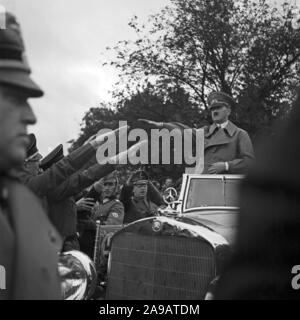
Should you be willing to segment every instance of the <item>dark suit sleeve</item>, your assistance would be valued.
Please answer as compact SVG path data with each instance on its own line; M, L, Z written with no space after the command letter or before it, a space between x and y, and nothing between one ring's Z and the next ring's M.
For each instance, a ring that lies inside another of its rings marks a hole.
M238 149L238 158L228 162L229 166L229 173L233 174L244 173L251 163L254 158L254 153L252 143L250 138L247 132L241 129L240 129L238 133L237 147Z
M18 177L22 183L29 187L34 193L40 197L48 196L54 190L65 180L84 165L95 153L95 149L89 144L81 147L74 151L69 155L65 157L61 160L45 171L37 176L31 176L28 172L24 171L18 173Z
M100 165L95 163L95 165L83 171L76 172L70 177L51 192L49 194L49 198L56 201L60 201L77 194L87 187L94 183L96 181L110 173L115 170L115 166L110 164Z
M161 194L158 189L154 186L152 182L150 180L148 188L148 197L150 200L152 202L158 206L165 205L165 203Z
M120 195L120 201L123 203L125 212L127 212L129 209L131 205L131 199L133 187L132 186L124 185L122 188Z

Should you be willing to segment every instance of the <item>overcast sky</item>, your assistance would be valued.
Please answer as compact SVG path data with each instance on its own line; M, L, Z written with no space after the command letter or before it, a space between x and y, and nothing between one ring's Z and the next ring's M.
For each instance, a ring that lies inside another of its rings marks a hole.
M145 20L149 15L157 12L169 2L169 0L85 0L0 0L5 7L16 14L21 25L25 42L28 59L33 71L32 76L45 92L45 96L39 99L32 99L31 103L39 122L28 130L37 134L39 149L44 156L60 143L64 144L66 153L67 141L78 137L82 117L89 108L97 106L101 100L110 100L109 92L117 78L117 74L114 70L101 67L100 58L106 47L115 45L119 40L134 39L134 33L127 24L134 14Z

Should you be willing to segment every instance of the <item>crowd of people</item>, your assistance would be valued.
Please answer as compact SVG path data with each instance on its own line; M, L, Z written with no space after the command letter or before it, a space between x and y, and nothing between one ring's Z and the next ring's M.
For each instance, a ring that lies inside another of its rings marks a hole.
M28 102L29 98L42 97L43 91L30 77L31 71L24 57L25 49L19 25L14 16L6 13L6 29L0 29L0 216L0 264L5 267L6 273L7 290L0 290L0 299L61 299L60 282L57 272L58 252L79 248L92 258L97 221L104 225L118 225L130 223L143 218L155 215L159 206L164 205L162 194L169 187L180 188L180 181L174 181L169 177L163 181L152 181L145 170L127 171L128 177L118 177L118 162L136 152L145 141L134 144L127 150L113 156L109 164L100 165L96 159L96 151L105 139L100 133L90 138L82 146L64 157L62 144L44 158L39 154L37 136L27 133L27 126L35 124L36 118ZM222 92L212 92L208 97L208 104L213 124L204 128L205 139L204 152L204 174L224 174L245 173L254 160L254 152L248 133L234 124L228 119L235 102L231 96ZM246 184L249 199L243 201L254 201L252 194L260 195L259 177L254 173ZM144 120L147 124L155 128L162 128L184 130L186 126L179 123L160 123ZM232 278L229 269L222 281L219 296L232 297L224 283ZM235 267L239 267L246 258L238 255ZM266 171L260 171L261 177L272 169L265 166ZM242 220L242 229L244 227L249 217ZM118 136L118 129L108 134ZM239 297L238 290L232 296ZM241 242L246 241L241 234Z

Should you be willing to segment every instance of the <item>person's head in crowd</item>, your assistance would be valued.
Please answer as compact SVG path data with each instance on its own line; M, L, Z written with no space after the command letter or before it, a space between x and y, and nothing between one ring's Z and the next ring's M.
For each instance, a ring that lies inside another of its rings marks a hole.
M232 97L227 94L223 92L213 92L209 94L208 99L208 108L211 114L212 119L214 123L219 124L225 123L228 119L231 113L231 109L234 107L235 103Z
M181 191L182 183L182 177L178 178L180 179L177 179L174 185L174 187L179 193Z
M36 144L36 138L34 134L29 134L28 136L30 142L27 147L26 152L26 158L24 162L24 167L31 175L35 176L39 174L40 170L40 161L42 158L41 154L40 154Z
M132 171L130 169L126 169L125 173L126 181L127 181L132 174Z
M132 193L134 198L138 200L143 199L147 197L148 188L149 178L148 174L145 171L141 170L137 170L137 171L133 173L129 180L129 184L132 185L133 188Z
M165 188L173 187L173 179L171 177L167 177L165 180Z
M155 180L152 181L152 182L155 187L159 190L161 189L161 185L159 181Z
M125 184L127 180L126 172L125 174L123 171L121 175L119 172L119 185L121 186Z
M62 143L55 148L46 156L40 161L40 168L44 171L45 171L51 167L54 164L59 161L64 157L63 147Z
M110 198L114 196L118 193L119 181L117 171L115 171L113 172L99 180L99 181L95 183L97 189L97 185L99 186L102 192L102 198Z
M36 123L36 118L28 102L28 98L35 97L39 97L43 95L42 91L39 87L30 77L30 69L26 60L24 52L24 46L19 25L14 16L6 12L6 29L0 29L0 137L0 171L6 171L23 163L26 157L26 149L29 143L29 139L27 133L27 126Z

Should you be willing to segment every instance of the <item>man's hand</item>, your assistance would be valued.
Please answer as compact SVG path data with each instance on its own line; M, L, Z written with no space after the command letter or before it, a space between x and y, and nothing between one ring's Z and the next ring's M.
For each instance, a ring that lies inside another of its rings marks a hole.
M160 129L166 129L170 131L174 130L181 130L177 123L169 122L158 122L152 121L145 119L138 119L138 121L142 122L152 127ZM186 128L188 128L187 126Z
M83 211L87 211L91 212L95 204L93 198L81 198L76 202L77 210Z
M137 143L132 146L127 150L120 153L113 157L109 158L108 163L115 164L119 167L120 166L128 165L128 163L127 159L130 158L134 157L136 155L137 151L141 151L140 150L144 145L148 143L148 140L144 140ZM99 163L101 163L101 158L100 161Z
M160 129L164 127L164 123L162 122L157 122L145 119L138 119L138 121L142 122L152 127L160 128Z
M217 162L213 164L208 168L208 173L211 174L218 174L226 172L226 167L225 162Z
M120 133L122 134L129 129L129 125L125 125L114 130L106 133L103 133L103 129L102 129L95 135L89 138L87 141L96 149L102 144L104 143L106 139L110 139L110 137L115 136L117 140L117 138Z
M103 186L102 179L101 179L97 181L93 184L94 189L100 194L102 191Z

